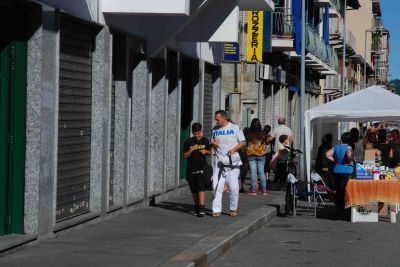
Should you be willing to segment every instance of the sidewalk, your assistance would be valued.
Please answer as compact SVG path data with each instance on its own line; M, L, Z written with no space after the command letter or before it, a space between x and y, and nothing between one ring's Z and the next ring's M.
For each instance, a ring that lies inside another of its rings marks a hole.
M72 231L56 238L42 241L39 243L8 255L0 256L0 266L117 266L157 266L162 264L166 266L186 266L189 258L189 262L197 257L212 257L208 255L193 255L191 249L205 248L210 253L217 253L218 245L223 244L218 253L222 253L232 245L251 232L266 220L276 215L277 206L281 206L284 200L284 192L278 191L271 191L268 196L248 196L240 193L239 210L239 216L235 218L228 217L228 200L226 194L224 198L224 215L217 219L207 216L203 218L198 218L190 214L192 209L190 193L160 203L155 206L117 216L108 220ZM210 207L211 194L208 192L206 209Z

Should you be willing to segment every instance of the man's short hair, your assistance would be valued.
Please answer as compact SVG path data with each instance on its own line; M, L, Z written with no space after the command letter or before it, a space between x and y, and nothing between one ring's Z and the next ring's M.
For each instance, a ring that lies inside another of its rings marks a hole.
M227 119L227 115L226 111L222 110L219 110L215 112L215 115L219 115L218 114L222 117L226 119Z
M288 138L289 140L289 136L287 135L281 135L279 138L279 141L282 145Z
M192 128L192 132L198 132L202 130L202 124L201 124L197 122L195 123L193 123Z
M352 139L352 137L350 133L348 132L346 132L341 135L341 140L343 144L350 144L350 143Z
M283 117L279 117L278 120L278 124L281 125L285 124L286 122L285 118Z

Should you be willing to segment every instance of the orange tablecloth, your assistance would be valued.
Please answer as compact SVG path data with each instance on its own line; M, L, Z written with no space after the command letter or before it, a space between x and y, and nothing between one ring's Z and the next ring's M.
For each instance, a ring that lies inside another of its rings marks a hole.
M389 180L356 180L350 179L346 187L345 192L345 207L347 208L352 206L363 205L375 202L383 202L389 204L393 204L400 205L400 183L397 179Z

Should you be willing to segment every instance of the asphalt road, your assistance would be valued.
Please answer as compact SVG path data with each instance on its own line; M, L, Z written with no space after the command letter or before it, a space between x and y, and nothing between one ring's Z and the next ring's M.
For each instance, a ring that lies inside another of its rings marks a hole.
M388 219L382 218L379 223L351 223L349 219L350 213L339 213L331 207L318 211L318 218L314 218L312 213L302 212L298 217L277 217L261 228L250 235L217 260L212 266L293 266L361 266L365 267L374 266L394 267L400 266L400 225L390 223Z

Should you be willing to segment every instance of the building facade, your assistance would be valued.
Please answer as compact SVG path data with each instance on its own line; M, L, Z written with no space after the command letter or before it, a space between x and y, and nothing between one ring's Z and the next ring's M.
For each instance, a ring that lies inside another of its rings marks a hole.
M269 0L235 1L202 1L170 0L128 1L104 0L70 1L44 0L40 1L0 1L0 86L1 91L0 116L0 164L1 170L0 239L15 236L11 246L44 237L85 222L103 219L128 209L147 206L150 201L162 199L185 189L185 161L181 156L181 148L184 140L190 136L190 127L193 122L203 122L205 135L209 137L213 124L213 113L223 106L221 79L221 42L237 41L236 24L239 18L239 10L272 10L274 5Z

